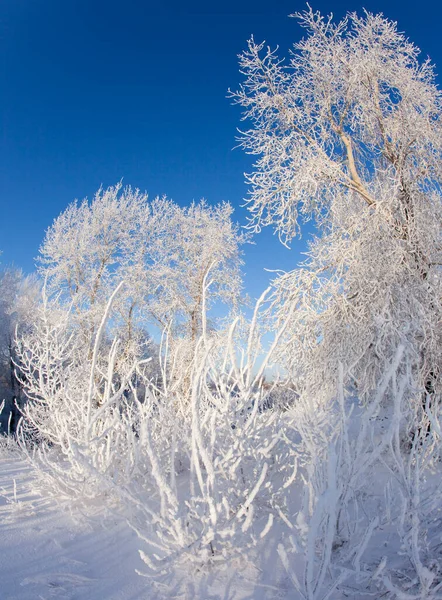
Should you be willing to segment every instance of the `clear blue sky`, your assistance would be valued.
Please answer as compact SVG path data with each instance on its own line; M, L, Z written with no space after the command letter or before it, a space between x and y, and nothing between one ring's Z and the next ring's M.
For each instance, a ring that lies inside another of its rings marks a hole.
M241 79L236 61L252 32L257 40L280 45L282 55L301 34L301 29L287 14L304 8L304 2L280 0L271 2L232 0L217 2L152 2L148 0L2 0L0 4L0 58L2 90L0 96L1 133L0 158L0 244L2 265L13 263L30 272L45 230L72 199L91 195L100 185L109 186L124 177L124 182L148 191L150 196L166 194L182 205L203 197L212 203L227 199L234 205L238 222L245 223L246 211L240 207L247 192L242 173L251 169L251 161L240 149L234 150L236 129L240 124L240 111L226 97L228 87L236 89ZM361 6L399 21L399 27L442 69L440 37L442 2L410 2L369 0L364 2L311 2L313 8L342 17L347 10L361 10ZM269 278L262 268L294 268L305 242L295 243L292 251L285 250L269 230L256 238L256 245L246 250L246 288L253 297L259 295Z

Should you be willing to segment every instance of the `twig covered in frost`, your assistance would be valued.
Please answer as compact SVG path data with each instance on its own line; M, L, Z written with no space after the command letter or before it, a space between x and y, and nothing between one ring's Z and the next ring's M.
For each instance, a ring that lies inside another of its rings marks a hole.
M131 493L138 497L156 492L161 500L161 510L154 519L139 512L132 522L135 529L144 540L156 540L164 550L161 555L150 557L144 561L153 572L167 569L178 560L194 563L224 561L230 557L244 555L245 549L253 547L270 532L274 521L273 509L277 509L273 475L288 455L288 449L278 428L282 426L281 415L270 409L262 409L267 392L253 374L256 358L252 346L256 344L258 303L247 337L245 353L247 360L239 368L233 346L237 319L224 335L218 334L209 341L207 331L196 344L189 383L191 387L189 414L184 420L174 409L176 391L167 386L160 390L157 411L153 410L153 392L146 381L146 399L138 403L140 436L150 456L151 470L129 485ZM176 454L183 456L188 451L189 465L181 473L177 468ZM267 519L255 536L253 524L265 515ZM164 429L167 425L174 433L169 449ZM171 381L167 371L169 363L164 361L165 379ZM167 481L175 482L169 488ZM282 488L283 480L276 485Z
M96 337L92 356L89 360L87 349L81 343L81 339L69 325L69 314L57 308L47 297L45 288L39 316L32 330L21 337L18 354L18 367L23 375L24 387L28 400L23 410L24 422L20 433L22 441L31 440L37 436L38 445L34 447L34 458L46 465L41 471L42 477L48 479L56 494L65 497L89 498L114 488L114 482L127 480L133 473L134 463L137 459L136 447L133 443L132 409L129 402L130 382L141 363L133 365L128 364L116 375L116 357L119 347L117 339L112 343L108 352L103 351L104 330L111 313L112 305L123 284L119 284L107 304ZM58 464L54 450L60 452L64 465Z

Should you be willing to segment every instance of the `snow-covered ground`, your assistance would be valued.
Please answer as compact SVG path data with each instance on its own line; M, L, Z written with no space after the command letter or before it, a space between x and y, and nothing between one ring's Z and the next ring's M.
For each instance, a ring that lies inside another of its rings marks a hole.
M46 499L35 495L32 491L32 468L19 458L0 459L0 599L5 600L48 600L52 598L62 600L129 600L154 598L149 592L146 580L136 574L135 569L142 569L143 564L138 554L139 542L136 535L121 518L107 516L105 520L85 518L79 512L70 514L57 507L53 499Z
M263 555L262 564L238 574L234 568L218 577L210 576L199 582L189 580L183 585L186 573L176 573L172 579L159 581L154 589L151 581L137 574L145 566L139 556L140 540L121 517L101 514L95 517L87 516L74 507L64 510L51 498L46 498L35 493L33 468L20 457L0 458L0 600L151 600L165 598L198 598L202 600L258 600L284 598L288 588L282 565L277 566L276 547L270 542ZM278 585L258 583L264 563L268 567L273 581L278 581Z
M95 507L86 514L77 504L61 504L49 496L36 494L36 480L33 467L20 456L16 454L0 458L0 600L158 600L171 598L205 600L300 600L306 596L297 592L282 564L277 548L283 537L277 526L257 550L254 560L211 571L172 571L165 575L150 579L136 573L145 571L145 566L138 553L143 544L123 517ZM357 569L346 583L325 596L330 599L353 598L364 600L383 597L404 599L439 598L437 593L426 595L401 594L398 590L390 595L373 574L379 564L387 565L397 573L403 572L406 584L410 567L407 563L397 533L390 524L380 525L358 560ZM431 511L434 523L427 540L432 560L432 571L439 572L440 548L433 541L440 538L439 519L440 508ZM385 489L378 477L378 489L373 489L373 497L365 507L372 506L380 501ZM301 579L303 558L300 554L291 565ZM440 473L433 475L430 487L435 490L439 487Z

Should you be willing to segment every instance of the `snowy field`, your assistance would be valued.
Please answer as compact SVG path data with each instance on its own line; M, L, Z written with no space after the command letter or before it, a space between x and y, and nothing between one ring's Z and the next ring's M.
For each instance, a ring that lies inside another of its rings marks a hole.
M37 496L32 490L33 475L32 468L19 458L0 460L0 557L1 587L0 597L4 600L29 600L48 599L72 600L76 599L101 600L105 599L122 600L153 598L148 592L145 580L135 574L135 568L142 568L136 536L121 518L88 520L78 511L64 511L55 504L53 500Z
M0 458L0 546L1 600L146 600L177 597L176 587L182 588L183 573L176 573L174 579L158 583L158 590L145 578L138 575L135 570L143 571L144 564L139 556L140 541L124 520L116 515L85 515L82 510L74 507L64 510L51 498L45 498L33 492L34 484L33 468L21 457ZM269 579L280 580L280 585L255 583L257 572L252 569L239 576L233 569L220 580L205 579L203 584L190 580L185 584L187 598L216 599L247 599L283 598L286 578L282 566L270 561ZM275 549L270 543L264 558L277 560Z

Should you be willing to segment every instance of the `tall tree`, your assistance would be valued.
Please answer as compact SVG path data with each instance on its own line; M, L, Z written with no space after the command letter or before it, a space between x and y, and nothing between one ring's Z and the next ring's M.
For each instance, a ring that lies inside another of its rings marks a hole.
M132 355L143 338L141 334L150 323L169 331L175 347L186 347L186 354L194 346L201 331L201 318L205 284L210 291L205 296L207 310L215 302L237 304L241 290L241 260L240 245L246 240L231 219L232 207L226 202L213 207L203 201L184 208L166 198L157 198L150 202L147 195L118 184L105 190L100 189L91 202L72 203L54 222L48 230L40 251L40 272L47 282L48 292L60 295L60 301L71 304L73 322L83 337L91 355L96 331L105 305L112 292L121 280L125 283L113 305L113 313L109 326L124 340Z
M231 220L233 209L227 202L212 207L204 201L183 208L168 201L166 218L165 200L155 200L152 205L152 217L156 220L155 233L148 243L148 264L145 266L153 292L150 292L149 310L160 325L172 324L177 334L187 337L194 343L201 331L201 317L203 309L203 290L205 283L210 283L206 309L218 301L231 305L238 304L241 291L241 269L242 263L240 246L247 238Z
M74 202L58 217L47 231L44 241L40 249L39 272L46 281L48 294L58 294L60 301L70 304L73 320L79 330L91 355L94 337L105 306L113 290L138 260L136 249L142 248L149 235L149 213L146 195L129 187L122 189L121 183L103 190L99 189L90 203L86 198L80 203ZM118 325L118 334L126 339L128 350L136 339L136 329L133 324L135 308L139 302L139 286L127 285L116 306L113 323Z
M307 36L295 45L287 65L276 57L276 53L251 39L240 63L246 80L234 97L245 109L244 116L253 125L242 136L242 146L250 153L258 156L254 171L247 177L251 188L248 202L255 228L273 224L286 245L300 230L300 219L315 217L321 234L310 245L310 256L304 268L282 276L274 283L280 319L294 302L299 308L293 314L291 334L284 349L299 385L326 391L325 382L335 379L338 360L351 368L361 396L369 392L403 340L414 359L414 370L419 387L434 394L439 385L442 362L441 293L442 159L441 94L436 85L432 63L419 60L419 51L397 28L396 24L379 15L350 13L338 23L310 9L296 15Z

